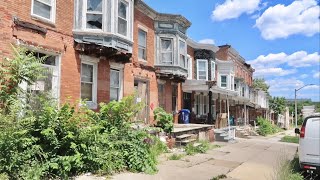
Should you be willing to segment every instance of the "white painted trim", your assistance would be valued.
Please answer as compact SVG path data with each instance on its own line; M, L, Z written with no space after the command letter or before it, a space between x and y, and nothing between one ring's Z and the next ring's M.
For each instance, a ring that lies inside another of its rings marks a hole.
M140 61L144 63L147 63L147 58L148 60L147 55L148 46L147 44L148 40L147 42L148 34L148 30L147 32L146 28L143 27L141 28L138 23L138 41L137 39L138 43L137 41L138 49L138 61ZM144 32L145 34L145 59L141 59L139 56L139 47L140 49L139 44L139 34L140 30Z
M206 79L205 79L207 82L208 78L208 61L205 59L197 59L197 80L205 80L203 79L199 79L199 62L205 62L206 66L205 68L206 72Z
M180 58L180 41L184 43L185 48L183 49L185 49L185 53L183 54L185 58L184 60L186 65L187 54L188 56L187 51L187 42L183 39L179 37L178 40L178 44L177 42L178 46L177 48L178 50L178 65L183 68L186 69L188 68L183 67L182 64L179 63L181 63Z
M187 79L191 79L189 80L193 79L193 66L191 65L193 65L192 61L193 63L193 58L189 55L187 55L187 59L190 59L188 61L189 65L188 63L188 70L187 68L188 72L188 75Z
M141 24L138 24L138 29L140 29L146 32L147 34L148 32L148 28L145 26Z
M82 63L85 64L92 65L93 67L93 79L92 96L92 101L86 101L86 105L91 109L97 109L98 106L97 101L97 77L98 65L99 59L97 58L92 57L83 55L80 55L81 62L80 81L80 100L81 98L81 81L82 67Z
M39 15L33 14L34 2L35 0L32 0L31 3L31 15L32 17L37 19L46 23L53 24L53 25L55 24L56 14L56 0L52 0L51 8L51 12L50 13L51 19L48 19ZM36 0L47 5L50 6L49 4L45 3L40 0Z
M213 61L211 61L211 80L213 81L215 79L216 67L216 63ZM213 65L213 69L212 67ZM213 71L212 72L212 70L213 70Z
M219 87L225 89L229 89L229 85L228 87L229 81L229 75L227 74L219 74ZM222 87L222 83L221 78L222 80L221 76L226 76L226 87Z
M119 91L119 99L120 101L123 97L123 93L124 89L123 91L124 83L124 64L117 63L113 62L110 62L110 74L111 76L111 71L112 69L115 70L119 71L119 82L120 80L119 86L120 84ZM110 76L109 77L110 79Z

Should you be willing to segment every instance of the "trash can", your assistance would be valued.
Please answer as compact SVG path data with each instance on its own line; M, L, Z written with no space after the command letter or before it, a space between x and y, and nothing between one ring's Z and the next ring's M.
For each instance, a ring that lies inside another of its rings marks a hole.
M185 124L189 124L189 120L190 112L188 109L183 109L179 111L179 117L180 123Z

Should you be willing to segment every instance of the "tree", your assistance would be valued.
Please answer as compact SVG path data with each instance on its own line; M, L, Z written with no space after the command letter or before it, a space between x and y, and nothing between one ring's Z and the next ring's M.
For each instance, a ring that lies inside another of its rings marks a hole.
M277 114L282 114L285 110L286 105L285 98L283 97L272 97L274 98L270 99L269 104L270 109L272 109L275 113L275 114L279 115Z
M268 91L270 86L266 84L265 79L263 78L256 78L258 79L254 79L253 82L253 86L254 88L258 88L264 91L269 94L269 93Z

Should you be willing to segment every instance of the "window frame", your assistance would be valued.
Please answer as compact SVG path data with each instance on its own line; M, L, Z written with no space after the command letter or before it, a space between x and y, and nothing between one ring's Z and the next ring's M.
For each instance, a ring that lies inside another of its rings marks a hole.
M105 0L101 0L102 2L102 8L101 12L95 11L91 11L91 12L87 10L87 4L89 0L85 0L83 6L83 11L82 15L83 23L82 23L84 27L83 28L84 30L91 31L95 31L99 32L104 31L105 27L104 29L105 23L104 25L105 17L105 12L104 14L106 3L105 5ZM101 29L99 29L87 28L87 14L101 14L102 16L102 25Z
M187 58L187 44L184 40L180 39L179 40L179 49L178 47L179 51L179 63L180 67L185 68L183 69L188 69ZM183 42L184 46L184 52L180 52L180 46ZM182 54L183 57L185 58L182 60L180 59ZM182 65L182 61L184 62L184 66Z
M145 29L139 28L138 27L138 59L141 61L147 61L147 31L143 30ZM145 36L145 47L141 46L139 43L140 43L139 38L140 32L143 32ZM139 53L140 48L144 48L145 56L144 58L140 58Z
M116 8L117 6L116 13L117 11L116 18L116 23L117 21L116 26L117 26L116 31L117 34L124 37L128 37L129 35L129 30L130 32L129 25L129 18L130 14L128 13L130 13L129 8L129 3L127 1L123 0L119 0L117 1L117 5ZM119 32L119 18L121 18L121 19L126 21L126 34L124 35L120 33ZM126 5L126 17L125 19L119 16L119 4L122 3Z
M31 3L31 16L42 21L47 22L45 23L55 24L56 16L56 0L51 0L52 4L50 5L46 3L41 0L32 0ZM37 1L41 3L51 7L50 17L52 18L48 19L39 15L33 13L34 7L34 1Z
M193 71L192 73L193 68L192 70L193 66L192 68L193 63L192 63L193 61L192 57L189 55L187 55L187 57L188 69L187 67L188 72L187 79L192 79L193 77Z
M204 59L197 59L197 80L204 80L208 81L208 61ZM205 62L205 67L206 75L206 79L199 79L199 63L201 62Z
M234 75L230 75L230 87L232 91L236 90L234 88L235 81L234 83Z
M160 64L170 65L174 65L174 60L173 56L174 48L174 42L173 38L165 38L161 37L160 40L160 55L161 59L160 57L161 61ZM171 51L163 51L162 46L162 42L163 40L167 40L171 41ZM164 63L162 56L162 54L164 54L165 53L171 53L171 61L167 61L169 62L171 63Z
M215 66L215 62L213 61L211 61L211 80L213 81L215 78L215 72L216 74Z
M113 87L111 84L110 82L110 103L112 101L111 98L111 88L117 89L118 97L119 98L114 101L118 101L122 98L120 98L121 94L120 96L121 90L121 81L122 83L121 78L121 71L118 69L111 68L110 71L110 81L111 83L111 74L112 74L111 72L113 71L118 73L119 77L119 86L117 87Z
M227 89L228 87L228 75L224 74L220 74L220 87L223 88ZM226 83L225 81L226 86L224 86L226 87L222 86L222 76L225 76L226 78Z
M119 71L119 85L120 87L118 92L119 94L118 100L116 101L120 101L123 97L123 89L124 77L123 73L124 69L124 65L122 64L117 63L113 62L110 62L110 73L109 78L112 78L111 77L111 70ZM110 91L111 86L110 79L109 80L109 91ZM111 95L110 92L109 93L109 95Z
M81 61L80 66L81 64L80 79L80 99L82 99L81 94L81 88L82 79L81 81L82 73L82 64L92 65L93 67L93 76L92 95L92 101L85 101L88 108L92 109L96 109L98 107L97 104L97 78L98 64L99 60L96 58L91 57L89 56L85 56L83 55L80 57Z

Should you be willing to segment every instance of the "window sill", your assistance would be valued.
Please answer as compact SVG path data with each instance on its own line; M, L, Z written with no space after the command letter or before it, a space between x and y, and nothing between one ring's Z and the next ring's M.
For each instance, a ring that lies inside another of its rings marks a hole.
M147 63L147 60L139 58L138 57L138 61L145 64Z
M34 21L40 22L55 28L56 27L55 22L47 19L40 16L34 15L32 13L31 18L31 19L36 20Z

